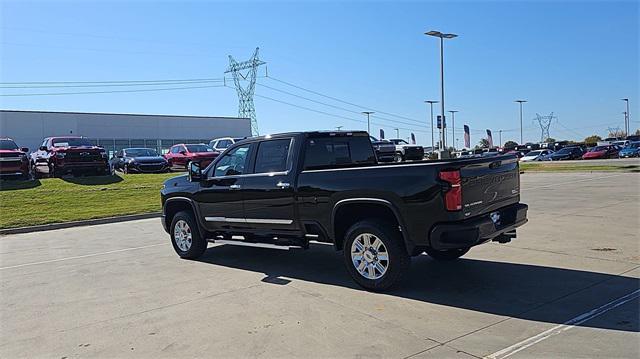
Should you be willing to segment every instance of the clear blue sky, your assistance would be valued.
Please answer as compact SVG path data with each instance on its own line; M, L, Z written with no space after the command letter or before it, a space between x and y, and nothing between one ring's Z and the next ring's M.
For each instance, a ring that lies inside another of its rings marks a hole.
M2 0L0 24L0 78L1 82L144 80L222 77L230 54L239 59L248 58L256 46L261 46L261 58L268 63L269 75L347 101L420 121L427 121L426 99L439 100L438 41L422 34L431 28L460 35L445 44L446 109L457 109L456 128L468 123L472 129L472 143L477 143L484 129L491 128L497 142L497 131L503 128L503 141L519 138L517 97L527 99L524 110L525 142L539 139L540 131L532 121L536 114L556 113L558 120L551 126L551 137L581 139L592 134L606 135L606 127L623 126L624 97L631 98L631 129L640 128L639 91L639 7L637 1L617 2L610 1L448 2L189 2L116 1L106 2L34 2ZM224 87L173 91L30 97L0 97L2 109L17 109L237 116L237 98L234 89ZM309 129L329 129L339 125L352 129L366 129L366 124L311 112L258 97L255 102L261 133ZM259 86L255 93L345 117L363 120L364 116L313 103ZM430 130L425 126L394 123L377 119L389 136L395 127L414 128L419 143L430 145ZM121 90L125 87L102 88L0 89L2 94L81 91ZM359 112L365 109L330 101L261 77L257 82ZM406 138L411 131L402 128L401 136ZM387 119L415 122L383 115ZM380 126L374 124L372 132L377 133Z

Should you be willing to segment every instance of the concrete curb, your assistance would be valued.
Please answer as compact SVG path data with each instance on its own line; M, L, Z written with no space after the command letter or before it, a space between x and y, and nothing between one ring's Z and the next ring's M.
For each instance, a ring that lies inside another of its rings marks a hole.
M25 227L12 228L4 229L0 229L0 235L18 234L52 230L83 226L103 224L114 223L136 220L154 218L159 218L162 213L160 212L153 212L151 213L137 214L93 219L77 221L41 225Z

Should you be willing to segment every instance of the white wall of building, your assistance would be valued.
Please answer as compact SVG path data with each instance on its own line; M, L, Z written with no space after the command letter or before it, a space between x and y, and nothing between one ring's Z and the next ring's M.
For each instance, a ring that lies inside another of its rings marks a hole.
M28 147L32 151L37 148L45 137L73 135L91 138L136 139L211 139L219 137L240 137L251 136L250 120L241 118L181 116L95 113L53 112L0 110L0 137L12 137L20 147Z

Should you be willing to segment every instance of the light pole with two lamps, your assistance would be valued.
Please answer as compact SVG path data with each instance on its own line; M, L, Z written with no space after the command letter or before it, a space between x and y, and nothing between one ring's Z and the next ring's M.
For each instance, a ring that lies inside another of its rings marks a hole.
M452 39L458 36L456 34L448 33L444 33L437 31L432 30L425 33L425 35L436 37L440 38L440 61L441 83L441 106L442 128L440 132L440 145L439 158L443 158L443 156L447 156L445 153L446 132L445 125L445 112L444 89L444 39Z

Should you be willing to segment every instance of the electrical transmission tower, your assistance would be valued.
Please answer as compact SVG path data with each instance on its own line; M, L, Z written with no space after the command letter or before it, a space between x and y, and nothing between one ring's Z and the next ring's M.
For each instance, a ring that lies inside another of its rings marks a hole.
M557 119L557 116L554 116L552 111L550 115L544 116L539 115L541 114L536 113L536 119L534 119L534 123L535 122L537 121L541 129L541 142L545 142L546 139L550 138L549 129L553 120L553 119Z
M259 133L253 98L255 86L257 71L258 66L266 64L266 62L260 61L258 56L260 48L256 48L255 52L248 61L238 62L229 54L229 67L225 73L230 73L232 74L239 101L239 105L238 116L242 118L249 118L251 121L251 127L252 135L257 136ZM246 81L248 82L244 88L240 81Z

